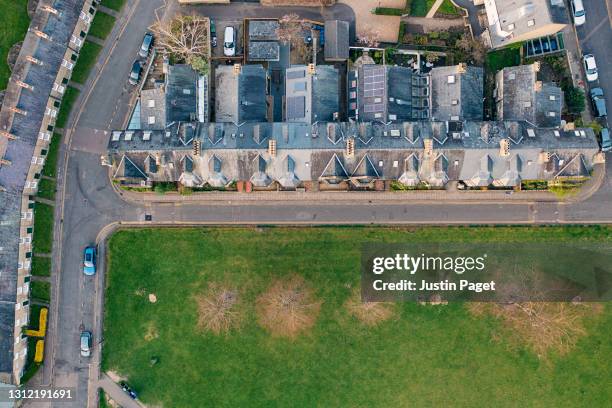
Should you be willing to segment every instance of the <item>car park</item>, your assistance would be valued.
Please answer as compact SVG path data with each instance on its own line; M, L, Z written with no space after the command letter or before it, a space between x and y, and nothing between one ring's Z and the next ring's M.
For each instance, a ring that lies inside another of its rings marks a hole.
M234 56L236 47L235 42L235 31L234 27L229 26L225 28L224 35L224 44L223 42L224 50L224 56Z
M80 355L83 357L90 357L91 355L92 341L92 336L91 332L87 331L82 331L80 335Z
M139 56L143 58L147 58L148 56L154 40L153 34L149 33L146 33L143 39L139 52Z
M583 0L571 0L572 14L575 26L579 26L583 25L586 21L586 14L583 3Z
M607 116L606 104L602 88L598 87L590 90L590 96L595 117L602 117Z
M610 136L610 133L608 128L603 128L600 135L601 137L601 149L603 152L607 152L611 150L612 150L612 140Z
M142 71L142 67L141 63L138 60L133 63L131 71L129 77L129 83L132 85L137 85L140 79L140 78Z
M595 58L592 54L585 54L582 59L587 81L592 82L598 80L598 71L596 63Z
M91 276L95 274L96 270L96 249L92 246L87 246L84 251L83 272L86 275Z

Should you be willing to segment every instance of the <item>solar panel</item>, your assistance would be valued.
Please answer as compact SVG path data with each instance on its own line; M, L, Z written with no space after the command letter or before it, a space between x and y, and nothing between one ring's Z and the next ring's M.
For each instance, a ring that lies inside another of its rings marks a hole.
M305 96L298 96L296 97L291 97L287 98L287 119L294 119L301 118L305 117Z
M288 80L295 79L304 78L305 76L305 70L301 69L299 70L289 71L286 73L286 77Z

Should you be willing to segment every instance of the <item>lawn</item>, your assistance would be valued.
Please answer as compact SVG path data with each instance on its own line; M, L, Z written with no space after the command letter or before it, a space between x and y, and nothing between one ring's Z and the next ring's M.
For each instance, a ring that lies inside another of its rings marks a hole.
M608 386L611 345L608 335L612 319L611 306L589 325L588 333L569 354L542 362L527 348L508 344L499 320L474 316L461 304L453 303L443 307L422 306L411 302L397 304L395 317L373 328L363 325L345 311L344 303L359 285L361 242L497 241L594 240L612 239L608 227L524 228L337 228L144 229L119 231L110 239L102 368L125 375L144 403L157 406L192 407L197 400L200 406L323 406L327 407L454 406L604 406L611 400L612 392ZM298 273L313 288L314 296L323 302L314 327L294 339L275 337L257 324L255 301L275 279ZM241 298L242 328L219 336L197 328L197 307L193 298L207 289L209 284L235 285ZM155 294L156 302L149 301L149 294Z
M412 0L410 4L410 15L418 17L424 17L431 8L435 2L435 0Z
M450 16L460 16L461 14L460 10L449 0L444 0L443 2L438 9L437 12L438 13Z
M40 180L38 188L37 196L46 199L51 200L55 200L56 184L55 180L45 178Z
M66 91L62 99L62 104L55 124L57 128L64 128L67 123L70 113L75 102L79 95L79 90L73 87L68 86Z
M34 210L34 224L33 247L35 253L51 253L52 248L53 234L54 211L54 207L43 203L36 203Z
M58 154L61 142L62 135L58 133L54 133L51 139L48 149L47 155L44 166L42 171L42 175L49 177L56 177L57 163Z
M90 41L86 41L81 49L77 63L73 71L71 79L75 82L82 84L84 84L88 77L89 73L91 69L95 64L98 56L103 47Z
M31 272L33 276L50 276L51 272L51 258L34 256L32 259L32 267Z
M120 11L124 5L126 0L102 0L101 5L117 11Z
M116 19L112 16L99 11L95 15L93 22L91 26L88 34L96 37L103 40L106 38L111 31L113 27Z
M0 8L2 11L2 24L0 24L0 90L5 90L11 73L8 66L7 61L8 53L12 45L23 40L27 31L30 21L27 12L27 0L0 0Z
M31 295L32 299L37 300L48 303L50 300L50 283L41 281L31 281ZM31 326L37 328L39 326Z
M513 45L494 51L488 53L486 59L486 67L488 71L493 74L503 68L508 67L519 65L521 64L520 56L520 52L521 44L513 44Z

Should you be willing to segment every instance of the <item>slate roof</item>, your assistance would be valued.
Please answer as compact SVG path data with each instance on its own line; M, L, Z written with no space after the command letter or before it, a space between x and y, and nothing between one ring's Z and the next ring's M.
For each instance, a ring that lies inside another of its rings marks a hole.
M286 91L286 120L290 122L296 121L298 122L313 123L319 121L333 121L334 113L339 112L339 96L340 92L339 83L339 74L337 69L329 65L320 65L316 67L315 74L309 74L306 66L295 66L287 69L285 85Z
M483 95L484 73L483 69L479 67L460 65L440 67L433 68L430 72L432 92L432 117L436 120L483 120Z
M324 50L325 60L332 61L343 61L349 59L349 43L350 39L349 34L349 24L347 21L333 20L327 20L325 23L325 41Z
M265 121L267 116L266 87L266 72L261 65L245 65L240 67L240 73L236 74L233 66L220 66L215 69L216 81L216 120L219 122L232 122L236 123L247 122L256 122Z
M279 27L279 23L278 20L258 20L252 19L248 21L248 30L249 40L254 41L263 41L278 40L277 31Z
M561 123L561 115L563 100L563 94L560 88L552 83L543 83L537 80L537 64L532 64L505 68L496 74L496 89L495 93L498 118L504 120L524 120L540 127L559 127Z
M248 61L279 61L280 51L279 41L257 41L255 42L250 42L248 49Z
M183 64L169 65L166 84L166 114L167 112L166 122L169 123L176 121L190 121L197 117L197 85L198 75L189 65Z

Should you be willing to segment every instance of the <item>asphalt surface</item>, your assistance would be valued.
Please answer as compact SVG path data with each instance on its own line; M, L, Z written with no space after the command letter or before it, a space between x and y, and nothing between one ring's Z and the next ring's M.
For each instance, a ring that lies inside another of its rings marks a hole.
M350 203L334 204L326 203L290 204L279 202L249 203L231 202L207 205L187 204L166 204L134 205L121 200L113 190L108 177L108 168L100 166L100 157L105 151L109 128L119 128L123 126L133 94L125 81L144 32L154 19L156 8L163 4L163 0L131 0L114 32L120 35L115 42L110 36L97 68L102 70L95 83L91 83L91 93L83 105L71 138L71 144L62 148L68 152L64 176L63 200L57 205L63 205L57 240L54 248L56 260L62 259L53 271L57 289L51 311L49 341L43 382L59 386L77 386L77 400L70 404L52 404L59 407L77 407L94 406L90 397L94 394L98 373L98 353L100 348L103 293L103 274L99 273L93 278L84 277L81 270L82 252L86 246L96 242L100 232L106 225L116 222L145 223L145 215L150 213L153 222L163 223L260 224L334 224L351 223L362 224L417 223L438 224L513 224L587 222L612 222L612 171L608 165L604 186L587 201L575 204L539 203L513 203L503 204L481 203L410 203L400 204ZM258 8L248 3L233 3L229 6L202 6L197 9L216 19L235 19L249 15L257 17L276 16L279 10ZM597 34L584 41L598 53L601 79L606 77L603 69L612 70L612 63L605 64L605 58L612 58L603 47L612 40L609 24L605 27L604 38L599 38L601 27L593 27ZM94 359L84 359L79 356L78 339L81 329L93 330L94 334ZM309 18L319 18L317 9L291 9ZM587 17L596 25L595 14L589 8L595 1L586 0ZM327 13L340 16L347 13L344 5ZM83 99L88 92L82 92Z
M586 22L581 26L576 27L576 31L583 54L594 54L598 70L598 81L587 83L588 89L599 86L603 89L606 97L606 106L608 112L612 112L612 53L610 52L612 39L612 28L610 14L612 5L612 1L608 0L584 0L584 5L586 13ZM607 118L600 119L602 124L607 123Z

